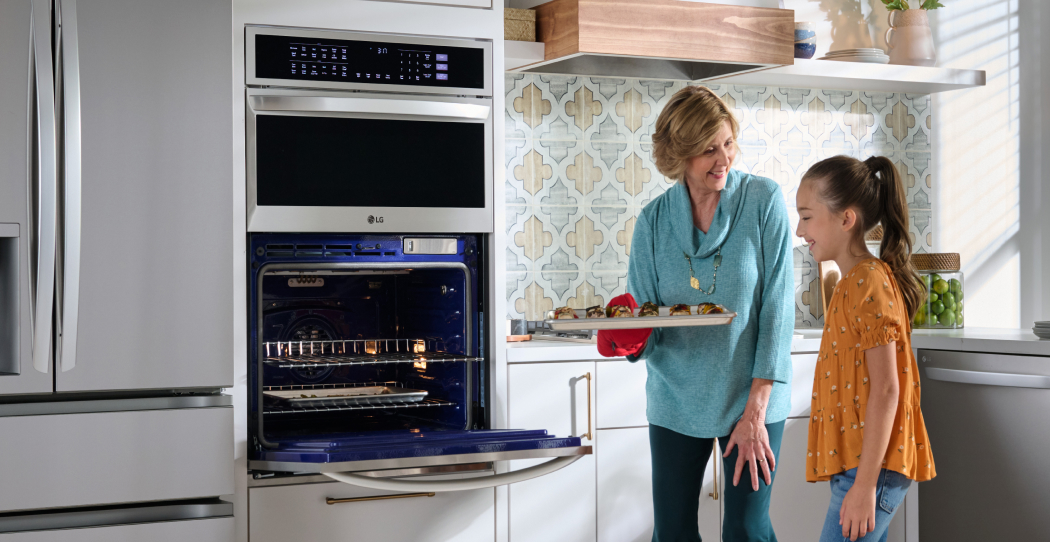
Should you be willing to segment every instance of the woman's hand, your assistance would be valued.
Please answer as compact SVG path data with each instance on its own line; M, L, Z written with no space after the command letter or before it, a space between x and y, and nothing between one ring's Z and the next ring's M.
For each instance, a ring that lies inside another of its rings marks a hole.
M749 465L753 490L758 492L759 486L758 470L761 465L762 476L768 486L772 484L771 472L775 470L776 459L769 443L769 437L764 421L764 416L751 416L745 411L745 416L736 425L731 435L723 457L728 457L735 446L738 450L738 453L733 480L733 485L738 486L745 463Z
M864 536L875 528L876 486L863 486L855 483L847 492L840 510L840 523L843 537L848 537L852 542Z

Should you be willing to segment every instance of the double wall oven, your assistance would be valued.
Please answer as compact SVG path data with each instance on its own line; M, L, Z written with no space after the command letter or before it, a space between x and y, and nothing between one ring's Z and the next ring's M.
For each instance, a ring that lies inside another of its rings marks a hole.
M488 262L493 226L492 48L487 41L250 26L246 28L246 115L248 222L250 468L257 477L321 473L344 482L372 488L440 491L492 487L556 471L591 452L577 437L551 435L541 429L492 429L490 407L493 355L485 324L495 311L487 293L493 276ZM535 467L501 474L448 480L391 478L390 473L463 471L503 460L551 458Z

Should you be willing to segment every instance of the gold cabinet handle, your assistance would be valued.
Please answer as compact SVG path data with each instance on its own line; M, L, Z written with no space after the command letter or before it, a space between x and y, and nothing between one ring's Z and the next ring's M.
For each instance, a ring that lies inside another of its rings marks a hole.
M424 497L433 497L437 494L433 492L427 493L412 493L388 495L375 496L352 498L326 498L326 504L329 505L370 501Z
M592 374L589 372L583 376L587 381L587 432L580 437L589 440L593 440L592 413L592 390L591 392L592 384Z
M713 492L708 494L716 501L719 499L719 483L718 470L720 457L718 452L719 450L717 444L713 446L712 454L714 481L714 485Z

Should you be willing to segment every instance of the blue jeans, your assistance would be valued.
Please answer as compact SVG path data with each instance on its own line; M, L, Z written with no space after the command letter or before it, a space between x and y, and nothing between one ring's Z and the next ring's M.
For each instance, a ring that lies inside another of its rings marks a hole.
M888 529L895 512L904 499L912 481L898 472L882 469L879 475L876 490L875 528L863 537L857 538L858 542L887 542ZM843 501L847 493L854 485L856 478L856 468L834 475L830 481L831 499L823 530L819 542L841 542L850 540L849 536L843 537L842 527L839 523L839 516Z

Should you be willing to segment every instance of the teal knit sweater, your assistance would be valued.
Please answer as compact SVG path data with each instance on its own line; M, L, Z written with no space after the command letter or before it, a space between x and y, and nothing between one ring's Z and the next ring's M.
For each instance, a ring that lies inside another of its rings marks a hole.
M765 417L768 424L785 420L790 410L791 344L794 323L793 264L790 224L780 187L772 180L731 170L708 232L704 234L693 223L691 204L687 189L679 183L644 207L633 234L626 290L641 304L649 300L660 305L718 303L739 314L729 326L656 328L638 359L647 359L647 416L649 423L698 438L726 437L743 414L753 377L775 380ZM702 288L708 291L712 281L714 255L721 246L721 259L715 291L711 296L690 287L690 269L684 254L691 256L693 271Z

